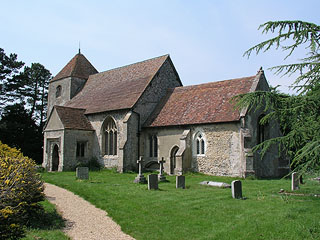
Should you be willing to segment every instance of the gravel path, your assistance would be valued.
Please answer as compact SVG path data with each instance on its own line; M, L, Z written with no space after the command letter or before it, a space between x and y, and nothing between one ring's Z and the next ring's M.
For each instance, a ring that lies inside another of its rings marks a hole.
M107 216L107 212L97 208L90 203L69 191L51 184L45 183L45 190L44 192L48 200L52 203L56 205L58 211L66 221L66 227L64 231L68 236L75 240L89 240L122 239L135 239L122 232L120 226L114 222L111 218Z

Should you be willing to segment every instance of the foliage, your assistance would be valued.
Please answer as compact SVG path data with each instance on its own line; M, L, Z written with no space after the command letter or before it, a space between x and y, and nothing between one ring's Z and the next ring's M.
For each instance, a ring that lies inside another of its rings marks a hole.
M121 173L116 173L111 170L90 172L90 181L76 181L74 172L47 172L42 174L44 181L66 188L107 212L109 216L119 224L122 230L136 239L255 239L320 239L319 206L319 198L313 195L320 193L320 184L305 177L305 183L294 193L302 195L290 195L286 203L278 192L281 188L290 193L290 179L272 180L241 180L245 200L236 200L232 198L231 189L223 189L200 185L201 181L214 181L230 183L236 178L208 176L203 174L186 174L186 189L176 189L175 183L175 176L167 176L168 182L159 184L160 191L149 191L147 185L132 183L137 174Z
M77 162L76 167L88 167L92 172L92 170L95 171L100 170L102 167L97 158L96 157L92 157L89 161L78 161L78 164Z
M320 26L310 23L299 21L278 21L276 22L268 22L260 26L259 29L263 29L262 33L275 33L278 35L257 45L246 51L244 55L249 56L254 52L258 53L268 51L273 47L287 51L286 59L291 56L298 47L304 47L307 52L305 58L301 59L299 63L288 64L272 67L276 74L280 74L292 76L293 73L300 73L300 76L293 82L292 86L297 90L299 94L290 96L286 94L280 93L274 89L270 92L258 92L240 95L235 98L238 100L237 106L240 108L247 107L250 109L262 109L267 113L265 117L261 119L261 124L265 124L275 118L280 124L283 136L268 140L256 146L254 150L262 149L262 153L265 153L271 145L278 144L291 160L291 168L301 173L314 169L319 169L320 165L320 63Z
M51 73L42 65L38 63L32 63L30 67L26 66L21 70L25 63L17 61L17 54L6 55L3 49L0 48L0 140L8 145L20 148L25 155L34 159L41 164L42 160L43 137L42 132L46 119L47 94L49 81L51 77Z
M42 132L33 120L29 116L29 112L24 108L23 104L18 104L9 105L4 109L2 117L0 121L0 140L9 145L10 146L22 149L23 153L27 156L35 160L39 165L42 161L42 151L43 139Z
M36 171L36 166L33 160L27 157L24 157L22 153L15 148L11 148L7 145L0 142L0 217L0 239L15 239L23 235L22 227L28 223L28 219L34 212L38 212L41 208L38 204L38 202L43 200L43 184L40 176Z
M21 73L18 71L23 67L24 63L20 61L17 61L17 55L15 54L11 54L7 56L2 48L0 48L0 113L1 115L1 111L5 105L18 99L19 97L17 90L21 88L21 82L20 84L21 77Z

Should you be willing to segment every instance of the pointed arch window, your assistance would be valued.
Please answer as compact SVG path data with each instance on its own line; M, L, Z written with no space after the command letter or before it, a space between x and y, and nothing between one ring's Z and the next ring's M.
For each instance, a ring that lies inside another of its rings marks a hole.
M156 135L150 135L149 138L149 152L150 157L158 157L158 139Z
M263 114L259 116L257 124L258 128L257 131L258 131L257 136L257 143L259 144L265 141L266 139L266 124L262 124L261 121L262 118L266 116Z
M104 154L107 155L117 155L117 128L115 123L113 119L111 118L109 118L105 121L104 126Z
M205 155L206 143L204 136L204 134L203 133L200 133L196 134L195 140L196 146L196 155Z

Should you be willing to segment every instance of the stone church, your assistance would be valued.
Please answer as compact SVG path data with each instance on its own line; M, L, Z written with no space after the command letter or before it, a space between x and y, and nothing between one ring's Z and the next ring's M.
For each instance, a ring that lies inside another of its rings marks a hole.
M169 174L180 174L190 170L212 175L245 177L251 175L259 177L271 177L283 175L287 165L280 159L276 146L261 159L258 153L252 153L251 148L265 139L281 135L277 123L265 125L258 124L264 113L256 111L250 112L246 109L237 111L229 100L235 95L261 90L268 92L269 88L263 70L259 70L256 75L228 80L189 86L183 86L178 74L169 55L162 56L99 73L80 51L49 83L48 104L48 117L44 132L44 154L43 167L50 171L61 171L75 168L78 162L86 162L95 157L106 168L116 168L119 172L136 170L138 157L143 156L143 168L155 169L159 166L157 161L163 157L165 161L164 170Z

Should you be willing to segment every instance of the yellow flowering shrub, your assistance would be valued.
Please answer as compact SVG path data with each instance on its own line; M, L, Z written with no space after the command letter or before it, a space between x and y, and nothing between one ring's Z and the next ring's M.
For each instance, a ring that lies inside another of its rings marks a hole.
M44 199L43 190L43 183L40 176L36 170L36 165L34 161L28 157L24 157L22 153L18 150L0 142L0 239L16 239L23 234L22 226L27 224L29 215L38 210L41 206L36 203Z

